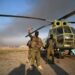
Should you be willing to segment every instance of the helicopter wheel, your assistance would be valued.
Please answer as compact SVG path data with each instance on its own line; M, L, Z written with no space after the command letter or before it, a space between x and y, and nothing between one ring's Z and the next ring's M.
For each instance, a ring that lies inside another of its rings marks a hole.
M63 60L64 56L64 52L60 51L59 47L55 52L55 54L54 54L56 58L62 58ZM59 49L59 50L58 51L58 49Z
M64 56L64 52L61 52L60 54L60 58L62 58L63 59L65 55Z

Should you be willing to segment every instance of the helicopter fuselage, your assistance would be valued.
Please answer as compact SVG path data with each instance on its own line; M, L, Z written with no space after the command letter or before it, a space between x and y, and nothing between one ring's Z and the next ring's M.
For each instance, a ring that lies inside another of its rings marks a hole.
M53 27L52 28L49 32L49 34L53 34L54 38L56 42L56 46L57 48L66 49L70 49L75 48L74 44L75 46L75 36L74 29L68 25L67 24L66 22L60 23L63 21L56 23L57 24ZM59 23L59 24L58 25L58 23Z

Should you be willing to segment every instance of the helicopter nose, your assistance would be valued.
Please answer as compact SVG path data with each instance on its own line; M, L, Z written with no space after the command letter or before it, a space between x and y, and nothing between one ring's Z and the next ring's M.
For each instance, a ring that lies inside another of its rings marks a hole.
M66 45L68 47L73 47L74 43L74 38L73 34L65 34L64 37L64 45Z
M67 39L73 39L73 35L71 34L67 34L69 35L64 35L64 38Z

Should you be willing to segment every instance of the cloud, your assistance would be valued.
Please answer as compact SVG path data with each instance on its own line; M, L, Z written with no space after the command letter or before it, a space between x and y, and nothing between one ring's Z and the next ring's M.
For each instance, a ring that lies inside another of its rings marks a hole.
M9 14L24 15L26 16L37 17L48 19L48 20L53 21L56 19L57 19L66 14L72 11L73 10L75 10L75 1L73 0L16 0L18 1L8 0L7 2L4 0L2 1L4 2L0 2L0 13ZM25 42L24 37L27 41L27 37L26 39L25 36L27 33L28 24L29 25L31 25L33 29L34 30L43 25L47 25L48 23L49 22L45 22L37 20L22 19L20 18L10 18L11 21L8 23L6 23L6 27L4 26L5 27L3 31L3 28L1 32L0 30L0 39L1 39L0 41L1 45L3 41L3 43L5 42L6 44L9 40L10 43L14 43L13 41L15 40L16 43L18 43L22 41L23 42L24 40ZM46 28L45 28L41 30L40 31L40 36L42 37L45 32L46 37L48 34L49 27L48 27ZM1 21L0 24L2 24Z

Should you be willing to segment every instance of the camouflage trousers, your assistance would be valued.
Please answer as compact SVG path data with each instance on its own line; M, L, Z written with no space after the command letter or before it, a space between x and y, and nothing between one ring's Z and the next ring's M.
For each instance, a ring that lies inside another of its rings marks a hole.
M40 50L30 49L29 54L29 60L31 65L34 65L36 61L36 65L39 66L40 65L40 61L41 55L40 54Z
M47 58L49 61L50 57L53 63L54 61L54 49L50 48L48 48L47 51Z

